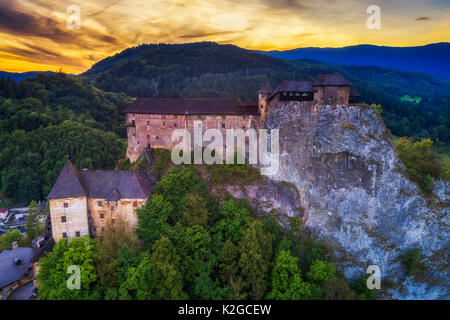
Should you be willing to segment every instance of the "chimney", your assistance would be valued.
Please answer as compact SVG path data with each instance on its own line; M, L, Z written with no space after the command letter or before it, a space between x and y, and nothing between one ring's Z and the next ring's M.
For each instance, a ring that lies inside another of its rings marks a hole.
M12 248L13 250L19 247L17 240L16 242L15 240L12 244Z

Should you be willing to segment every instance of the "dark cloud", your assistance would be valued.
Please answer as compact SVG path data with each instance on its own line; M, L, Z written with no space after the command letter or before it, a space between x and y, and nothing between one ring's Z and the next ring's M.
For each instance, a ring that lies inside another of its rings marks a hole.
M212 36L225 35L237 33L236 31L221 31L217 32L213 32L209 33L205 32L206 33L201 33L187 34L178 36L178 38L187 39L197 38L208 37Z
M110 44L118 45L119 41L116 37L100 33L94 30L83 28L74 30L67 28L66 21L57 20L51 17L35 16L22 10L11 2L0 3L0 32L30 37L39 37L49 39L56 43L71 44L75 44L82 48L86 48L85 40L89 38Z
M416 21L422 21L431 20L431 18L429 17L419 17L414 20Z

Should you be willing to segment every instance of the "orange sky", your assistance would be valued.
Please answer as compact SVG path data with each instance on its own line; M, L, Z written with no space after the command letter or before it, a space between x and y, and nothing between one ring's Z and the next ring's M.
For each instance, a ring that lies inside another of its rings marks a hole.
M249 49L271 50L313 46L324 47L336 47L359 44L369 44L395 46L411 46L450 41L450 5L448 0L388 0L384 1L366 0L276 0L128 0L75 1L64 0L3 0L0 4L0 70L15 72L48 70L57 71L61 68L68 73L80 73L90 68L92 64L125 48L143 43L153 43L157 42L176 43L202 41L215 41L221 43L230 43ZM381 7L381 30L369 30L366 26L367 15L366 10L371 3ZM80 9L81 29L67 28L67 7L76 4Z

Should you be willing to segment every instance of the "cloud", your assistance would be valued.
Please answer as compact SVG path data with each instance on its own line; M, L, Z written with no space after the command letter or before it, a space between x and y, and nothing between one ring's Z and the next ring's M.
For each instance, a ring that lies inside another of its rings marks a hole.
M422 21L431 20L431 18L429 17L421 16L423 17L419 17L414 20L416 21Z
M51 40L56 43L68 44L77 43L82 47L88 42L89 38L96 41L99 41L114 45L118 45L119 41L115 36L107 34L88 28L83 27L83 31L73 30L67 28L66 21L53 17L38 15L33 15L20 8L12 2L0 3L0 32L21 36L45 38Z

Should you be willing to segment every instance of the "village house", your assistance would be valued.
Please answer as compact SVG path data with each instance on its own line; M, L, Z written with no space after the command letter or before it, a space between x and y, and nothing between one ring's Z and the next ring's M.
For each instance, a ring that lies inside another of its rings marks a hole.
M107 221L114 223L115 219L122 218L130 227L135 228L137 224L136 209L145 203L152 189L150 182L147 177L135 171L111 170L78 170L68 159L48 196L50 208L52 234L55 242L63 238L70 239L87 235L94 237L101 235Z
M8 209L6 208L0 208L0 222L6 220L6 219L8 215Z
M0 300L7 299L12 292L23 285L25 285L32 281L33 277L33 271L31 263L31 259L34 253L33 248L25 247L19 247L17 242L13 242L11 250L3 250L0 254Z

